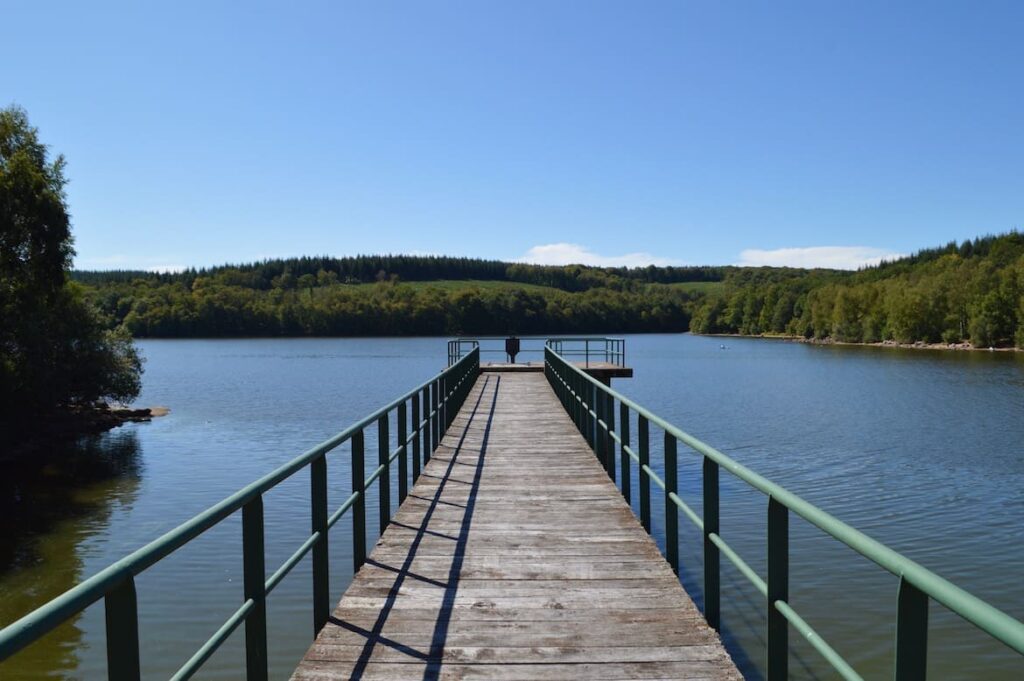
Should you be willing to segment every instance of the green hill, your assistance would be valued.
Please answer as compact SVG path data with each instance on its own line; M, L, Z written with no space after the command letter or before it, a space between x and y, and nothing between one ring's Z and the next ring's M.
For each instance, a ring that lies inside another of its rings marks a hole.
M731 267L601 268L578 266L552 267L459 258L402 256L360 256L351 258L310 257L160 274L137 271L77 272L73 274L113 327L124 327L137 337L428 335L480 334L609 333L687 330L693 305L705 295L705 288L723 281Z
M815 271L796 274L793 270L763 268L726 276L722 286L695 306L690 329L698 333L782 334L855 343L896 342L956 343L969 342L977 347L1024 346L1024 236L1016 231L998 236L989 236L921 251L912 256L855 272Z
M856 271L733 266L616 268L577 266L556 267L439 256L361 256L346 258L306 257L159 274L138 271L74 272L71 277L80 283L112 328L123 327L138 337L414 335L681 332L789 335L849 342L970 342L977 346L1024 346L1024 235L1013 232L924 250L903 259Z

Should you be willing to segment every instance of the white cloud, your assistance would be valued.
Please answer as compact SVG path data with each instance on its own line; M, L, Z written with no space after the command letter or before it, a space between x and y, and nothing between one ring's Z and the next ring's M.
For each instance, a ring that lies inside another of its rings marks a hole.
M535 246L529 249L525 255L518 259L521 262L542 265L561 265L578 264L605 267L641 267L654 264L658 266L679 265L683 263L667 258L660 257L644 252L629 253L616 256L606 256L598 254L583 246L576 244L562 242Z
M144 270L149 272L164 273L179 272L188 269L186 265L168 263L160 257L139 257L117 254L108 256L91 258L75 257L74 268L80 270Z
M902 254L877 248L858 246L820 246L800 248L782 248L771 250L747 249L740 252L740 261L736 264L742 266L762 266L841 269L852 270L865 266L878 264L881 260L891 260L904 257Z

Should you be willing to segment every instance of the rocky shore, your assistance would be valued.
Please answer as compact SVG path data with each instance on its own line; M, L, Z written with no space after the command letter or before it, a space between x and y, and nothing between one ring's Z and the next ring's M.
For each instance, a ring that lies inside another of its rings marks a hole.
M891 340L870 343L838 341L830 337L826 337L821 339L781 334L758 334L754 335L736 334L693 334L711 337L748 338L775 340L816 345L831 345L869 347L882 347L903 349L994 352L1024 352L1024 350L1013 347L975 347L970 342L950 343L930 343L919 341L912 343L901 343Z
M1022 350L1012 347L975 347L970 342L950 343L929 343L922 341L911 343L902 343L892 340L888 340L872 343L859 343L838 341L828 337L820 339L798 337L786 339L795 342L817 345L836 345L853 346L884 347L904 349L935 350L970 351L1001 352L1017 352Z

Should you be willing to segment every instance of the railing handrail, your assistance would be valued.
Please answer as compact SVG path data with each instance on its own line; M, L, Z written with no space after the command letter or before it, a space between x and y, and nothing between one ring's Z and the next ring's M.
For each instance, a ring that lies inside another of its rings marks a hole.
M571 394L566 395L548 374L557 392L575 403L593 419L592 430L603 428L612 442L619 442L622 453L637 461L642 461L614 428L614 401L618 400L623 411L632 410L645 421L662 429L666 436L683 443L702 456L768 496L770 502L792 511L827 534L901 579L901 588L904 581L1019 653L1024 654L1024 623L840 520L671 424L647 409L602 383L567 361L549 344L545 352L545 364ZM710 539L766 597L770 593L769 583L762 579L718 536L716 527ZM771 606L780 610L789 622L794 623L809 640L819 635L791 609L785 598L772 601ZM816 648L847 678L859 678L838 654L819 638ZM605 419L609 407L595 397L587 400L581 390L574 390L559 373L568 372L577 386L586 386L589 391L599 391L611 400L611 416ZM671 490L666 501L684 512L702 531L706 531L703 520ZM647 476L653 478L665 488L664 482L648 471ZM717 474L716 470L714 497L717 506Z
M117 587L188 543L307 466L357 435L361 436L366 427L383 419L393 410L400 407L399 422L405 420L404 405L412 398L415 422L408 433L398 432L398 450L388 452L387 459L368 478L357 481L362 492L354 492L325 524L327 530L348 510L399 453L407 453L410 442L419 450L418 438L422 432L425 447L431 434L433 447L455 414L447 412L447 400L463 398L468 389L464 382L479 370L479 351L473 351L439 373L325 441L310 449L109 566L0 630L0 661L6 659L97 601L110 595ZM265 573L259 582L269 584L265 596L322 537L315 532L284 565L267 580ZM421 394L426 398L430 392L437 404L423 404L421 420L415 402ZM251 599L247 599L236 614L241 613L228 633L249 615L244 612ZM458 379L452 387L444 383L450 376ZM197 670L202 658L185 678ZM435 393L440 389L445 391L443 398ZM432 434L423 430L428 427L435 429ZM400 463L400 470L404 470L404 459ZM418 463L414 463L414 472L418 472ZM111 679L119 676L111 670ZM216 646L205 654L212 654Z
M543 341L572 340L579 340L602 341L606 340L625 341L624 337L607 336L573 335L554 336L548 335L526 335L508 334L506 335L494 335L490 336L480 335L464 335L452 336L450 340L472 341L475 340L503 340L513 335L521 340L539 340Z
M544 341L536 347L520 347L516 354L543 354L548 347L557 348L560 354L584 357L589 365L591 357L600 358L607 362L620 366L625 366L625 338L608 336L568 336L514 336L519 340ZM450 365L461 357L465 346L479 349L481 353L496 354L506 354L504 347L482 347L480 342L509 340L510 336L456 336L448 340L448 360ZM565 344L574 345L579 347L563 348Z

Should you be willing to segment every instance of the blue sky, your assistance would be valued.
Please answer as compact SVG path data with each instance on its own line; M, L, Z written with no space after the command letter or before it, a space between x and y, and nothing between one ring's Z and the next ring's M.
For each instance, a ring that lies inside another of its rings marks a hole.
M1017 2L428 2L200 3L94 3L4 2L0 103L24 106L51 149L66 154L79 268L169 268L307 254L435 253L544 262L855 265L873 258L1023 226L1024 183L1024 4Z

